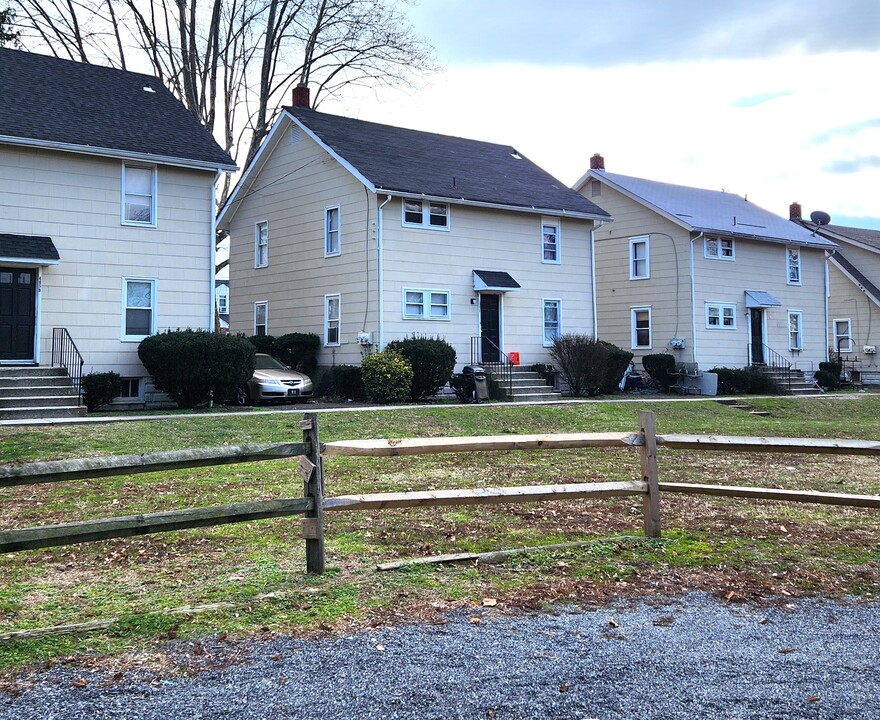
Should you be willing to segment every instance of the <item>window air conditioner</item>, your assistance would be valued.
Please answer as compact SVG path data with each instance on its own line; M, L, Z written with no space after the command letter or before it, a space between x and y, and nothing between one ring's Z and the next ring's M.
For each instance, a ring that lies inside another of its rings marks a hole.
M866 354L876 354L877 352L877 346L871 345L867 345L863 347L863 353Z

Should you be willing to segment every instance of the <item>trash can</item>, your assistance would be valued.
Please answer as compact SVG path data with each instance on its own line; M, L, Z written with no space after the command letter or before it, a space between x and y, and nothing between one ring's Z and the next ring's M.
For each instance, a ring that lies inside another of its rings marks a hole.
M468 380L469 384L469 388L473 393L474 400L478 403L489 398L488 385L486 374L483 367L467 365L463 369L463 374Z

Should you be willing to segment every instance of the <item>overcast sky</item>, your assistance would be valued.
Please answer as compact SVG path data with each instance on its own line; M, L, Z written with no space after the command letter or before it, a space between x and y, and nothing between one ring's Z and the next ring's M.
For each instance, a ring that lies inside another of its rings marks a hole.
M832 222L880 229L880 0L501 0L421 0L414 6L402 6L418 32L429 40L443 69L410 91L346 92L344 98L325 101L319 109L364 119L511 145L570 186L587 170L592 153L604 154L607 170L661 181L735 192L780 215L787 215L789 202L801 201L806 215L819 208L832 214Z

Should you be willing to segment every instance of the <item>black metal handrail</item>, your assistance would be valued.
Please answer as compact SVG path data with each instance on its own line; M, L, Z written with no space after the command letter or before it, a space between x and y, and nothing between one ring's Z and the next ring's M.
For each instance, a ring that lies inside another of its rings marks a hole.
M504 390L507 400L513 400L512 385L513 366L508 355L502 351L494 341L487 337L474 335L471 339L471 364L483 366L494 376L500 376L500 384ZM498 352L500 362L483 362L483 343L487 343Z
M772 370L776 376L781 374L785 388L791 392L792 382L791 373L792 363L786 358L776 351L762 343L762 349L764 360L762 367Z
M64 368L78 392L78 404L82 403L82 372L84 364L84 360L66 328L53 328L51 366Z

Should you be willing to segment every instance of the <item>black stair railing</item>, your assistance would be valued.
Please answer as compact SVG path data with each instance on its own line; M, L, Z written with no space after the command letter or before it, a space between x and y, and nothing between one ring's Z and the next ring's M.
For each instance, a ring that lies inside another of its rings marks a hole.
M753 367L763 368L772 371L778 382L784 386L788 392L791 392L792 384L792 364L789 360L773 349L766 345L762 345L764 364L753 364Z
M53 328L51 366L56 367L61 367L66 370L78 394L78 404L82 403L82 372L84 364L84 360L66 328Z
M471 337L471 365L479 365L489 372L504 391L506 400L513 400L512 384L513 366L508 355L502 351L494 341L487 337L481 336ZM498 361L483 362L483 353L484 343L497 352Z

